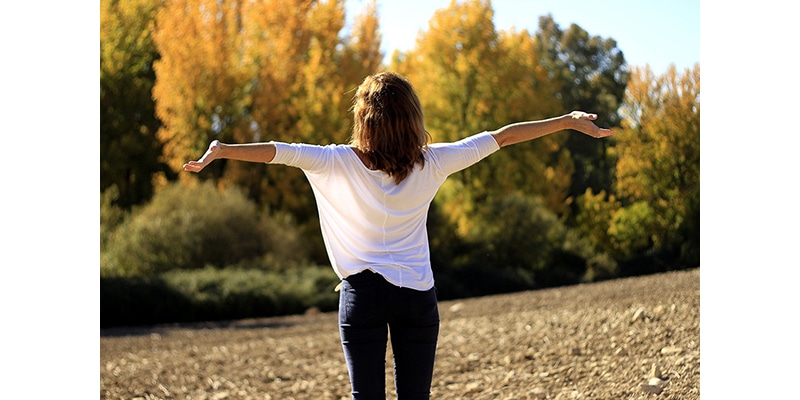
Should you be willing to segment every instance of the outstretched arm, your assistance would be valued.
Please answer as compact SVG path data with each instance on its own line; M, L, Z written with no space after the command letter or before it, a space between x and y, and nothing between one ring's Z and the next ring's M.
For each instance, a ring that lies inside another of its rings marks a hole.
M570 129L575 130L596 138L601 138L610 136L614 133L609 129L598 128L593 122L598 115L577 111L571 113L558 117L535 121L521 122L507 125L491 132L500 147L504 147L510 145L534 139L565 129Z
M208 150L205 153L199 160L186 162L183 167L185 171L195 172L199 172L214 160L219 159L228 159L252 162L268 162L272 161L276 153L274 144L270 143L230 144L225 144L215 140L210 143Z

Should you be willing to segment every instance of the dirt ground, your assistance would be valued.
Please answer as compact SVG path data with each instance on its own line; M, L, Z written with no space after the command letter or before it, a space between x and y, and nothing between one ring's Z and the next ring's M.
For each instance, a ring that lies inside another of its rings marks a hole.
M700 399L700 271L696 269L552 289L440 302L441 326L431 399ZM309 313L305 315L192 325L100 330L100 399L253 399L298 400L349 399L349 383L338 335L336 313ZM388 398L394 398L391 355L389 347L386 368Z

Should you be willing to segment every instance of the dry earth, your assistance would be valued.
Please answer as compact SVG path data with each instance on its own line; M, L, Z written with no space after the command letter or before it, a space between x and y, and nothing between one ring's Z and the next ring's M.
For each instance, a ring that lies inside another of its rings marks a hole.
M439 305L442 322L431 399L700 399L700 271L696 269L581 285L444 302ZM349 399L349 382L339 341L336 313L310 313L306 315L177 326L100 330L100 399ZM393 398L390 349L386 365L388 398Z

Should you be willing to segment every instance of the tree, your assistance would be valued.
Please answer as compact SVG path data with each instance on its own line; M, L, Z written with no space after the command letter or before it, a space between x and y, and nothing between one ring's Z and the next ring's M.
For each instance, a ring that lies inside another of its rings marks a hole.
M472 0L459 3L451 1L450 6L437 11L430 20L428 30L420 34L415 48L405 54L395 54L391 67L409 78L420 96L426 120L426 126L435 141L453 141L474 133L497 128L508 123L551 116L560 104L548 94L545 71L535 65L538 57L533 47L533 39L526 33L498 33L494 28L492 4L488 1ZM503 151L474 166L451 177L445 184L436 200L451 223L456 223L462 236L475 227L477 213L488 212L485 208L494 197L501 198L517 189L546 198L547 207L558 208L564 197L558 194L560 190L558 179L563 169L571 168L570 161L557 156L559 136L554 136Z
M619 126L620 118L618 111L622 103L629 75L623 53L618 47L615 40L591 35L574 23L565 32L556 24L550 14L539 18L539 30L536 35L538 51L542 58L540 62L548 71L548 77L556 87L554 96L560 99L564 110L581 110L598 113L598 125L609 127ZM598 141L584 135L570 135L564 146L570 153L575 162L575 169L569 196L576 197L584 193L587 188L592 188L597 192L603 190L610 191L612 186L614 160L608 148L613 145L613 140Z
M267 0L247 3L243 11L244 59L242 63L247 72L249 105L247 105L252 133L233 137L234 142L243 143L270 140L293 142L329 142L341 134L341 121L326 125L340 116L339 109L342 95L341 80L333 71L339 68L333 53L339 43L338 34L344 23L343 1L320 2L303 0L280 1ZM307 234L316 239L311 243L321 243L312 220L317 216L312 193L301 171L293 168L268 168L230 160L220 165L223 184L235 184L244 188L250 197L262 206L275 210L284 210L294 215L300 224L312 223L306 228ZM320 258L324 257L324 250L320 250Z
M345 82L349 85L359 85L365 76L378 70L381 66L384 55L380 50L382 35L380 31L376 0L371 0L361 12L355 16L352 31L349 36L345 36L341 72Z
M158 12L154 33L154 38L162 57L154 65L157 75L157 81L153 91L157 104L156 110L159 117L164 123L157 135L164 145L164 160L174 172L181 171L183 163L203 152L210 139L232 140L253 135L246 107L249 101L248 82L244 74L245 67L242 49L246 43L240 33L243 28L241 3L236 1L198 0L168 0Z
M698 64L679 75L673 64L663 76L655 76L649 67L634 68L625 98L623 130L617 137L618 155L616 192L624 206L614 215L610 232L619 250L628 255L647 249L669 249L680 253L680 262L689 267L699 266L700 152L700 68Z
M159 13L155 39L163 58L155 65L159 78L154 91L159 114L165 122L158 135L164 143L164 157L174 171L179 171L184 162L202 153L212 139L242 143L266 140L328 142L345 140L348 133L346 93L367 73L380 62L380 54L369 50L380 46L375 21L361 24L351 46L338 35L344 24L343 0L322 2L305 0L219 1L170 0ZM223 162L213 165L208 176L221 179L223 184L237 184L245 187L251 197L274 205L275 192L265 189L277 181L302 179L302 174L266 174L251 165L234 162ZM374 18L374 14L367 13L364 18Z
M500 32L500 42L506 53L499 66L503 72L495 86L498 91L497 96L504 105L496 108L499 124L526 120L546 118L565 112L557 98L551 94L556 90L552 81L548 79L547 71L539 62L541 57L536 48L535 38L526 30L517 32ZM568 206L569 191L575 167L571 154L563 149L570 136L576 133L561 132L538 140L509 148L504 150L506 158L501 161L506 171L515 171L516 177L509 180L510 185L502 190L507 193L517 188L527 188L526 191L540 197L545 207L557 215L564 215Z
M174 171L179 171L185 161L199 157L213 139L237 143L271 140L291 142L332 143L346 140L349 132L349 97L357 84L380 64L380 40L374 2L356 20L356 32L350 36L339 36L344 24L344 1L280 0L241 1L237 0L168 0L158 15L154 38L162 57L155 66L158 79L154 91L158 114L165 123L158 135L164 144L164 159ZM316 211L312 193L301 171L290 168L270 168L236 161L224 160L209 167L208 172L200 176L180 175L186 179L214 179L220 187L238 186L261 207L292 213L320 246L319 258L326 259L315 223Z
M609 194L604 191L595 194L589 187L585 193L576 199L576 203L578 211L575 218L576 222L576 231L589 240L597 251L604 252L608 254L617 255L618 253L613 245L613 241L609 233L613 217L621 207L620 203L616 198L614 194Z
M155 81L153 65L159 57L151 32L152 23L161 4L160 0L101 0L100 5L100 186L101 193L115 186L115 204L126 209L149 200L153 194L155 177L171 177L166 166L159 161L161 146L155 135L162 124L156 115L152 92Z
M498 63L503 57L492 19L494 14L489 1L471 0L458 3L452 0L449 7L437 10L429 22L429 29L418 37L416 47L406 57L404 63L392 66L410 78L420 96L426 118L426 125L435 141L448 141L461 139L468 133L473 133L497 122L493 118L492 111L498 103L492 87L498 70Z

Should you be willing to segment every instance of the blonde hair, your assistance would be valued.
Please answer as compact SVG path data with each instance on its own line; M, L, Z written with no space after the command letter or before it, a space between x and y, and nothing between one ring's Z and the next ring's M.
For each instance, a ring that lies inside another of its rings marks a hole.
M363 153L374 169L382 170L394 178L396 184L401 183L413 170L417 162L424 167L424 156L430 137L424 126L424 118L420 102L411 84L401 75L391 72L384 72L366 77L357 90L353 100L354 125L350 143Z

